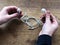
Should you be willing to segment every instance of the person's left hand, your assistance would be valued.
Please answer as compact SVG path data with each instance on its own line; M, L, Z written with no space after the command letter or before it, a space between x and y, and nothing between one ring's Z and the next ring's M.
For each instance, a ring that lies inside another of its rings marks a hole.
M18 7L14 6L6 6L8 7L4 7L0 12L0 24L2 24L12 19L12 18L16 18L17 17L18 19L18 14L20 18L22 15L17 13L17 11Z

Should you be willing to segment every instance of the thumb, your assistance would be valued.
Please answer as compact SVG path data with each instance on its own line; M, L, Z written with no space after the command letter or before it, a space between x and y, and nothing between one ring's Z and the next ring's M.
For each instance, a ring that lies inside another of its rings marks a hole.
M46 14L46 23L50 23L50 15L47 11Z
M9 18L13 18L18 17L18 13L13 13L15 14L9 15Z

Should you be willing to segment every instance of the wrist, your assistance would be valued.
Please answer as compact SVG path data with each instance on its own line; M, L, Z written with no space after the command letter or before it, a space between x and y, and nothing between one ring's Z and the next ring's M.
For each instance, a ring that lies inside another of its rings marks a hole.
M56 30L41 30L39 34L39 36L44 34L47 35L52 36L55 31Z

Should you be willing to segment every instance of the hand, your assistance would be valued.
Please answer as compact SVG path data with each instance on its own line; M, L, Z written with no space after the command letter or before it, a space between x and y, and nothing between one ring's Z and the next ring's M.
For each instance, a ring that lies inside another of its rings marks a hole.
M58 23L55 17L56 16L53 16L48 10L43 16L41 20L42 20L44 24L43 25L42 30L39 35L44 34L46 34L52 36L52 35L58 27Z
M23 14L19 14L17 12L18 7L14 6L6 6L8 7L4 7L0 12L0 24L2 24L12 19L12 18L16 18L17 17L18 19L18 15L19 15L20 18L22 15Z

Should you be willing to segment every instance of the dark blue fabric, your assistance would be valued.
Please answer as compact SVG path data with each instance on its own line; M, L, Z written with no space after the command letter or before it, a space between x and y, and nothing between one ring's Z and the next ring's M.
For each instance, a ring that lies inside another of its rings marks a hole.
M39 36L37 41L37 45L53 45L51 44L52 40L51 42L52 38L52 37L48 35L42 35L40 36Z

